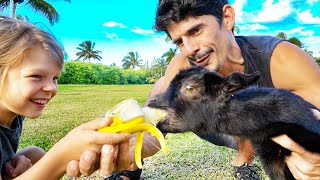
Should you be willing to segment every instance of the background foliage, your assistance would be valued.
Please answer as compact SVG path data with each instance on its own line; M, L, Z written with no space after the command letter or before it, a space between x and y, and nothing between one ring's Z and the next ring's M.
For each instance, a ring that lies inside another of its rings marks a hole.
M62 74L59 79L59 84L146 84L150 83L147 78L151 76L151 71L142 69L138 70L128 69L122 69L118 67L114 66L109 66L100 64L86 63L78 61L73 61L71 62L67 62L64 67Z

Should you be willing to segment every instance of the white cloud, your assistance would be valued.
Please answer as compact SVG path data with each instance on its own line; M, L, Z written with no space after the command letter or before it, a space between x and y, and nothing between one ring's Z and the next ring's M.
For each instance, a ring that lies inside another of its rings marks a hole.
M302 31L299 33L303 36L307 36L305 37L312 36L313 36L315 32L311 30L305 30L307 31ZM318 42L320 42L319 40Z
M112 21L108 21L110 22L106 22L102 25L104 26L109 27L115 27L126 28L126 26L124 24Z
M247 0L235 0L234 4L232 4L233 9L234 8L236 16L236 21L239 22L243 22L243 17L245 12L243 11L243 7L247 4Z
M320 17L318 16L314 17L312 13L311 15L310 9L307 9L307 10L300 12L297 13L298 19L299 22L305 24L320 24Z
M269 28L263 25L259 24L244 24L246 25L242 25L238 28L240 28L240 31L245 30L251 31L262 30L268 30Z
M304 37L311 37L313 36L315 32L311 30L305 30L304 32L304 28L306 27L299 26L299 27L288 30L278 30L275 32L285 32L288 37L288 38L293 37L303 36Z
M292 8L289 0L284 0L274 3L274 0L266 0L263 4L262 10L255 16L251 16L254 18L252 18L253 22L277 22L284 19L285 18L291 13L293 9Z
M119 38L117 34L113 33L108 33L104 31L102 31L103 35L104 33L108 39L120 41L123 40Z
M307 0L306 3L311 6L319 1L320 0Z
M141 35L145 35L145 36L154 34L154 31L153 30L149 30L141 29L140 27L134 26L136 27L132 27L134 28L130 30L133 32Z
M307 49L313 51L313 56L318 57L320 57L320 36L315 36L311 37L301 38L301 40L304 44Z
M164 48L162 49L169 50L170 48L174 48L177 46L171 42L173 41L168 42L165 40L167 36L166 34L157 34L153 36L153 41L157 44L158 44L162 47Z

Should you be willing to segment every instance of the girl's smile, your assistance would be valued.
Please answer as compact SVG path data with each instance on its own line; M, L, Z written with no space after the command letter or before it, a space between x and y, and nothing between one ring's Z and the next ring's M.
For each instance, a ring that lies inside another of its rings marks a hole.
M0 103L1 124L11 124L11 122L17 114L30 118L35 118L39 117L42 113L44 108L51 98L55 96L57 92L57 80L61 72L61 70L56 61L54 61L49 53L40 47L36 47L31 50L27 52L27 59L23 61L19 64L13 66L8 70L1 98Z

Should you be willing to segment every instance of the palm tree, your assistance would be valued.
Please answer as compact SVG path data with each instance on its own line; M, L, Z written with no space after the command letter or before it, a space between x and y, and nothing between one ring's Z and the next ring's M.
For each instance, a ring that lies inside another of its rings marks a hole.
M159 74L161 78L163 76L167 66L168 65L167 60L167 59L162 58L158 58L153 61L155 61L154 68L158 69L160 71Z
M176 54L178 49L176 48L170 48L168 51L163 54L161 58L164 58L165 59L166 65L168 65L172 59Z
M296 45L301 48L302 48L303 44L299 39L295 37L290 37L292 38L287 39L287 35L283 32L279 32L277 35L277 37L284 39L291 43Z
M135 52L129 52L127 56L124 57L122 61L123 63L122 67L125 69L129 69L130 68L135 69L137 67L141 66L142 62L142 60L139 60L139 56L137 52L133 53Z
M59 15L53 6L49 3L44 0L27 0L25 4L31 6L31 7L34 11L38 12L44 16L48 19L51 25L54 25L54 23L58 22L60 17L59 16ZM11 3L11 10L10 15L13 19L15 17L17 5L24 2L24 0L1 0L0 3L0 9L3 9L7 8ZM71 1L69 0L63 0L69 2Z
M102 52L98 50L94 50L95 44L90 41L85 41L81 43L77 49L81 51L76 53L77 57L78 56L77 60L83 58L83 61L89 60L88 61L90 64L90 59L92 58L99 61L103 58L98 54Z

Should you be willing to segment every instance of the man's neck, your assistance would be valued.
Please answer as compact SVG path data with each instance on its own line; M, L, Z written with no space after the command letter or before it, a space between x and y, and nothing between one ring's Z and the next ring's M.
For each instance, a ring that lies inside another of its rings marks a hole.
M241 50L239 46L236 42L233 36L233 39L228 51L228 55L222 67L219 71L219 72L221 75L225 75L229 74L233 72L239 72L243 73L244 71L244 60L242 56Z

